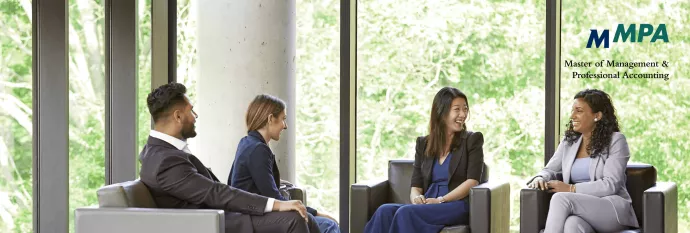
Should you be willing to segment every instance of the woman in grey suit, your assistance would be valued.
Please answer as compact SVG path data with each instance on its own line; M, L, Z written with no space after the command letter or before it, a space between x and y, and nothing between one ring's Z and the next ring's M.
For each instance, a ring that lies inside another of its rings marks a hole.
M529 188L537 188L555 193L551 200L544 233L569 232L593 233L598 232L614 232L638 227L638 223L632 207L631 199L626 189L626 176L625 172L629 158L629 149L624 135L620 133L614 107L608 94L602 91L594 89L588 89L580 92L575 96L565 137L544 169L528 182ZM557 173L563 173L563 181L559 181L556 177Z

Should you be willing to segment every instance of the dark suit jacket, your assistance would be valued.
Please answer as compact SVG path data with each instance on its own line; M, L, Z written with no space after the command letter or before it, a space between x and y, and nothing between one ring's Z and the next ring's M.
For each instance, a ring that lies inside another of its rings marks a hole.
M483 136L481 132L464 131L460 134L461 142L457 147L451 149L452 156L450 161L449 172L449 191L451 191L468 179L474 179L480 182L484 167L483 154ZM427 143L427 136L417 138L416 146L415 161L412 168L414 168L411 182L411 186L421 188L426 192L431 183L431 179L432 169L435 157L424 156Z
M210 209L221 209L226 211L226 228L237 229L237 232L252 232L252 223L249 215L263 215L268 198L231 187L220 182L215 177L194 155L187 153L160 139L149 137L147 142L140 155L141 164L140 179L149 189L154 200L159 208Z
M241 139L237 148L235 157L227 183L233 187L280 200L287 200L287 197L282 196L278 188L280 184L280 175L274 155L266 143L262 135L256 131L250 131L247 136ZM307 207L307 211L316 217L317 212L314 208Z

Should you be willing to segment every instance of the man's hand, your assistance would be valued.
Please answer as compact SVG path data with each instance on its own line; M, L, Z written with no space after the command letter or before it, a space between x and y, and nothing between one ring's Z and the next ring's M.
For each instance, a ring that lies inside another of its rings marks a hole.
M319 211L318 213L317 211L317 216L322 217L324 217L332 220L337 224L339 224L338 221L329 215Z
M304 218L307 223L309 221L308 220L306 208L302 203L302 202L298 200L294 200L286 201L275 200L272 211L286 212L289 211L297 211Z

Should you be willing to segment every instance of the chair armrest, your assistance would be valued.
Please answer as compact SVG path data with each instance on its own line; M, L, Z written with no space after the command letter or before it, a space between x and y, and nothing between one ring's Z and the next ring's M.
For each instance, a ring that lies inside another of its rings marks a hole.
M93 232L106 233L120 233L124 232L133 233L144 233L157 232L180 233L192 232L205 233L225 233L225 219L223 210L193 209L168 209L146 208L111 208L83 207L75 210L75 227L76 233L89 233Z
M509 210L510 188L508 182L503 182L489 181L470 189L469 203L470 207L470 226L472 233L505 233L509 232L509 220L510 208Z
M527 233L539 233L541 229L545 228L546 219L548 212L550 200L553 194L545 191L534 189L521 189L520 196L520 232Z
M302 188L298 187L290 187L286 189L289 195L291 200L300 200L306 207L307 203L307 197L306 190Z
M643 198L643 209L644 214L643 221L643 232L657 232L661 233L676 232L678 231L677 225L678 223L677 216L678 212L677 207L677 187L675 183L671 182L657 182L656 185L644 191Z
M356 183L351 186L351 200L350 204L351 208L350 229L350 233L359 233L363 232L365 226L378 207L384 204L388 201L389 191L389 184L388 179L384 181L382 181L364 184L365 183Z

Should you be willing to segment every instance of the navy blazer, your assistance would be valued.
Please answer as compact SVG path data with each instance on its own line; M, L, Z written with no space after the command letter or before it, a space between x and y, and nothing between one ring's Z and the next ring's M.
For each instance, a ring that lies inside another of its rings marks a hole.
M257 194L273 198L279 200L287 200L287 197L282 196L278 188L280 181L280 175L274 155L261 134L257 131L250 131L247 136L241 139L237 148L235 157L228 179L228 183L233 187ZM314 216L318 215L314 208L307 207L307 211Z

